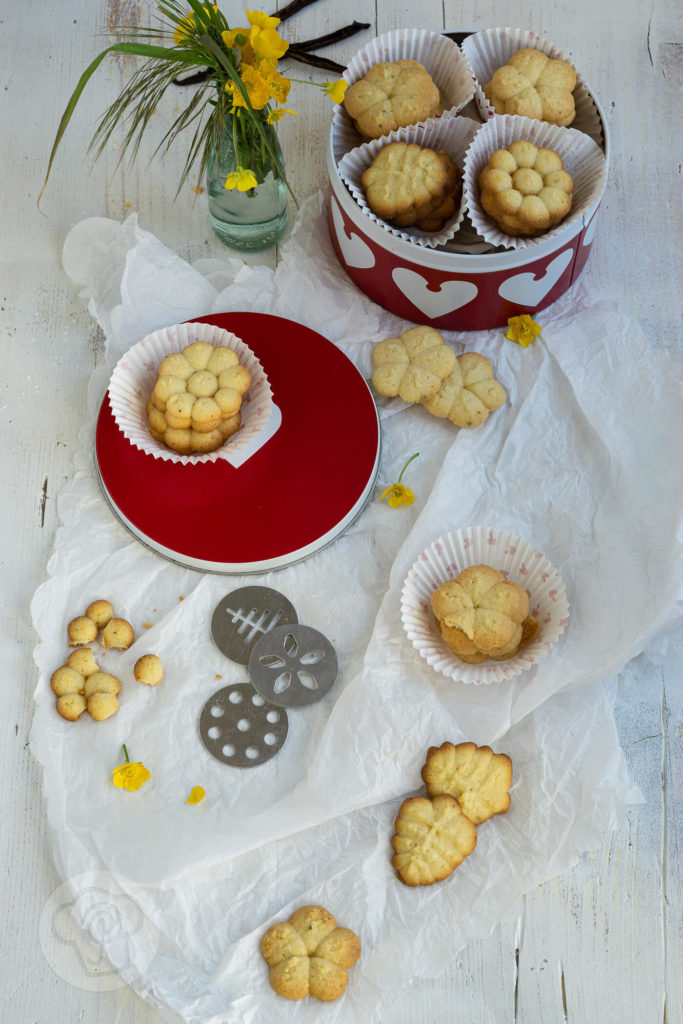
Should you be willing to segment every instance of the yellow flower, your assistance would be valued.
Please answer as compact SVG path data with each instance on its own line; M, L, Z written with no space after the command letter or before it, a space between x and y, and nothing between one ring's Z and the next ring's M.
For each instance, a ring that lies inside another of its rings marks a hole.
M275 29L265 28L263 29L255 26L251 28L249 39L256 59L261 60L267 60L275 62L284 55L289 47L289 43L281 38Z
M235 188L240 192L244 192L259 185L253 171L238 166L235 171L231 172L228 176L225 183L225 189L231 190Z
M254 62L254 53L249 38L250 29L244 28L236 28L222 33L222 37L223 41L228 48L236 48L240 50L240 65L252 65Z
M519 344L525 348L530 345L541 331L542 327L528 314L524 314L507 319L509 328L505 337Z
M126 745L123 743L123 750L125 759L125 763L112 770L113 782L117 788L123 788L130 791L136 791L151 777L149 772L142 763L138 762L134 763L130 762Z
M413 491L404 485L401 481L406 470L412 461L418 457L419 453L415 453L406 462L401 471L397 482L384 490L381 496L380 500L387 500L390 507L395 508L405 505L412 505L414 501L414 495Z
M323 86L324 91L327 93L335 104L341 104L343 100L348 84L344 79L339 79L334 82L328 80Z
M151 777L149 772L142 763L135 763L128 762L115 768L112 773L114 785L118 788L123 788L130 791L136 791Z
M274 109L270 111L267 117L267 123L272 125L283 118L285 114L290 114L295 115L299 112L284 108L277 109Z
M267 104L271 96L269 84L255 68L249 65L240 67L240 76L247 92L253 110L260 110ZM233 109L240 107L246 107L247 105L242 95L232 82L228 82L225 89L232 95Z
M206 794L204 788L200 786L194 786L189 796L186 801L186 803L191 804L197 804L203 800Z
M282 103L286 102L291 86L290 80L283 76L267 63L263 62L258 64L258 71L262 78L266 83L270 91L270 98L274 98L277 103Z
M390 507L395 508L405 505L412 505L414 501L414 492L401 483L396 483L384 491L381 496L381 500L386 499Z

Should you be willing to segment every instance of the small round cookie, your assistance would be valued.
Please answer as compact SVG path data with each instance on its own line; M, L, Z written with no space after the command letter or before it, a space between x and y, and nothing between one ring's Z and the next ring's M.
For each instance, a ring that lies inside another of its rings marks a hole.
M163 667L161 661L157 655L151 654L147 654L140 657L135 664L134 669L134 676L136 680L148 686L156 686L163 680Z
M98 633L98 628L96 624L90 617L84 615L77 617L70 621L67 627L67 631L71 647L83 646L95 641Z
M117 695L121 689L121 684L118 678L109 673L98 671L87 678L85 682L84 695L87 700L96 693L112 695Z
M119 706L116 696L112 694L104 693L98 691L90 696L87 700L87 709L92 718L96 721L103 721L112 715L118 710Z
M183 355L194 371L202 370L206 369L214 351L214 347L209 342L194 342L187 346L183 351Z
M71 693L59 697L56 703L56 707L59 714L65 719L72 722L77 721L80 716L87 708L87 702L83 695L75 693Z
M50 682L51 688L57 697L62 697L71 694L83 694L84 690L84 677L75 669L67 665L59 667L52 675Z
M112 605L109 601L102 599L98 599L91 603L86 610L85 615L93 621L99 630L104 628L113 616L113 609Z
M135 640L135 635L132 627L127 620L120 618L112 618L102 632L101 642L106 649L119 649L124 650L129 648Z
M66 661L66 665L75 670L84 677L86 677L99 670L93 652L90 648L77 648L70 653Z

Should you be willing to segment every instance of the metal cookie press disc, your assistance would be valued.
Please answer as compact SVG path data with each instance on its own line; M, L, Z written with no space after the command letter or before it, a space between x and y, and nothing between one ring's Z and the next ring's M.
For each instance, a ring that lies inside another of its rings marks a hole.
M267 700L274 704L286 707L303 707L316 702L326 695L334 683L338 669L337 656L331 644L323 634L312 628L304 625L282 625L274 628L260 638L253 648L248 663L249 675L256 690Z
M214 610L211 623L211 632L214 643L225 656L240 664L247 665L252 649L261 637L278 625L298 623L297 614L293 606L285 596L269 587L249 586L234 591L221 600Z
M246 768L260 765L272 758L283 747L288 731L288 713L281 707L270 704L258 693L250 683L241 683L227 686L217 691L205 704L200 715L199 729L202 742L210 754L225 764Z

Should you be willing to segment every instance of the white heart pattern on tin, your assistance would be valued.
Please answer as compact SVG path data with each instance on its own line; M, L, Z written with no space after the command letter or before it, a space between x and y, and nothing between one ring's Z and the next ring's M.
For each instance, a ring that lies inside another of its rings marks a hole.
M429 290L427 281L419 274L407 268L399 268L392 270L393 280L400 290L420 311L431 319L450 313L464 306L473 300L479 292L477 286L467 281L444 281L436 291Z
M549 263L543 275L537 281L535 273L530 272L518 274L508 278L502 282L499 288L499 293L502 298L522 306L535 307L550 291L557 282L574 257L573 249L567 249Z
M359 236L353 233L348 237L345 230L343 217L336 199L332 199L332 215L338 242L346 265L359 269L368 269L375 266L375 258L371 250Z

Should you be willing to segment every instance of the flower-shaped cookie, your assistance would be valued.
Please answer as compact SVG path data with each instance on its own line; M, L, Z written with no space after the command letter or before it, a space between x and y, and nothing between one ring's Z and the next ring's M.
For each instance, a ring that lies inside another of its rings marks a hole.
M147 412L152 436L180 454L215 451L241 426L240 410L243 397L251 383L251 375L245 367L240 365L237 354L227 346L215 347L206 342L194 342L179 353L166 357L160 365L156 383L147 406Z
M115 676L99 670L92 651L88 648L80 648L70 654L65 665L61 666L51 675L51 687L57 698L56 706L59 714L68 721L76 721L86 709L95 721L102 721L115 713L119 706L117 696L121 688L120 680Z
M576 73L570 65L563 61L549 58L540 51L528 48L517 51L504 67L498 69L491 80L484 88L485 95L497 114L509 114L535 118L561 126L569 126L575 118L575 106L573 93L576 83Z
M499 382L494 379L490 361L480 354L473 352L467 352L457 357L455 368L442 382L438 391L434 397L423 403L430 413L442 418L447 417L457 426L468 428L476 427L488 417L489 412L499 408L505 402L506 394Z
M354 122L359 133L368 139L379 138L403 126L417 123L437 114L440 108L439 90L422 64L413 60L406 59L393 62L382 62L372 67L364 77L349 87L344 98L344 107Z
M442 382L455 368L456 354L444 342L440 333L427 325L408 329L398 338L389 338L378 343L373 352L373 364L375 368L372 377L373 388L378 394L389 397L399 396L405 401L411 403L425 402L436 394Z
M447 793L456 799L465 814L476 826L493 815L504 813L509 809L510 803L509 789L512 781L512 761L506 754L495 754L489 746L478 747L473 741L455 745L445 741L440 747L430 747L421 773L430 798Z
M563 220L570 210L572 203L573 179L563 168L562 158L550 148L538 148L529 140L518 140L507 147L493 152L486 166L479 175L480 201L485 212L496 221L502 231L512 236L534 236L542 234Z
M529 617L529 596L526 590L517 583L506 580L502 573L488 565L476 565L464 569L456 579L448 581L437 588L432 595L431 604L444 640L456 656L468 663L478 663L491 658L503 660L516 654L524 638L523 624Z
M361 946L358 936L350 929L338 927L334 917L322 906L310 905L297 909L286 922L275 923L264 935L261 942L262 955L270 967L270 981L273 988L279 995L291 999L300 999L309 994L322 1001L332 1001L344 993L348 980L348 970L360 958Z
M401 227L416 226L425 231L439 230L447 218L452 216L456 208L456 198L462 189L462 180L458 168L447 153L412 143L392 142L382 148L362 175L361 179L368 205L378 216Z

